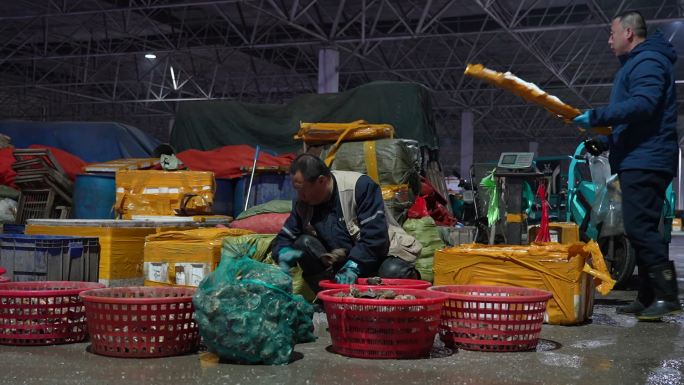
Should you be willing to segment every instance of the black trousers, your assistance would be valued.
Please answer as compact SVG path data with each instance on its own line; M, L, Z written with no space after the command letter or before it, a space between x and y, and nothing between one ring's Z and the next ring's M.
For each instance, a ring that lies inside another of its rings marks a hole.
M318 239L310 235L303 235L298 237L293 246L296 249L303 251L303 255L299 260L299 264L303 271L303 278L312 290L317 293L321 290L318 283L322 280L333 279L336 272L344 266L344 261L333 266L327 267L321 261L320 256L328 251ZM413 265L399 258L387 256L380 265L378 271L368 276L375 276L379 275L383 278L418 278L417 272Z
M627 170L619 173L619 177L622 194L622 208L625 233L636 252L637 265L645 268L667 262L669 258L668 244L659 230L659 226L665 199L666 190L673 177L666 173L643 170Z

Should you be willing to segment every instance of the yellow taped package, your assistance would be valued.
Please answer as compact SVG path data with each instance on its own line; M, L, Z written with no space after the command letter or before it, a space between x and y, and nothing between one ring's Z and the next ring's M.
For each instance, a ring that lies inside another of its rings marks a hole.
M100 163L93 163L83 167L84 172L116 172L122 170L137 170L152 167L160 162L159 158L129 158L125 159L121 159Z
M594 288L604 295L611 291L615 283L610 276L598 245L592 241L586 244L578 243L570 245L550 244L523 246L491 246L476 244L468 244L441 250L436 253L434 259L434 285L464 284L510 286L542 289L553 293L553 298L548 302L545 322L552 324L571 325L585 322L593 313Z
M332 143L340 141L358 141L388 138L393 138L394 134L394 127L388 124L370 124L363 120L359 120L349 123L300 123L300 129L294 137L295 140L302 140L308 144L323 144Z
M185 208L194 215L211 214L211 207L213 203L215 188L214 176L212 172L194 171L176 171L172 172L153 170L122 170L116 173L116 209L123 219L129 219L135 216L161 216L176 215L176 210L180 209L184 200L187 199Z
M411 199L410 194L410 186L407 184L402 184L398 185L381 185L381 190L382 196L384 201L395 199L399 201L407 201Z
M534 84L526 82L509 72L504 73L491 70L480 64L468 64L464 74L483 80L493 85L508 91L524 99L529 102L536 104L544 108L552 114L569 121L581 114L580 110L565 103L555 96L549 94L542 90ZM604 135L608 135L612 132L610 127L595 127L591 128L598 133Z
M26 234L37 234L71 236L95 236L99 238L100 247L99 278L100 282L110 285L112 281L122 281L121 285L128 283L142 285L143 271L143 256L145 237L156 232L158 228L152 227L93 227L61 226L27 225ZM130 280L126 283L122 280Z
M143 269L146 286L198 286L202 279L215 269L220 260L221 250L224 238L254 233L248 230L225 228L203 228L180 231L168 231L147 236L144 248L144 262Z

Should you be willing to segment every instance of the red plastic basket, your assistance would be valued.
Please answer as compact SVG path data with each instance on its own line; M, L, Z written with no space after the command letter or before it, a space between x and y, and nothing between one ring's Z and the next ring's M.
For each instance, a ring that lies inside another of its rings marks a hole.
M194 307L191 300L196 289L183 287L120 287L106 289L90 290L81 294L86 310L92 353L117 357L162 357L178 355L195 351L199 348L200 337L197 325L193 318Z
M11 345L46 345L72 343L84 341L87 336L87 329L85 309L79 295L82 291L91 289L105 287L98 283L51 281L36 281L34 282L12 282L0 284L0 344Z
M425 290L432 286L431 283L422 280L406 279L388 279L383 278L382 281L383 285L368 285L367 282L368 278L359 278L356 284L353 285L361 289L366 289L370 288L377 289L392 289L396 288L415 289L420 289ZM349 289L350 284L340 284L330 280L324 280L319 282L319 286L323 289Z
M442 306L447 297L441 293L424 290L392 288L396 294L409 294L415 296L416 300L381 300L344 297L334 297L336 293L345 292L349 289L333 289L320 292L317 297L324 301L334 352L351 357L380 359L403 358L418 358L427 356L432 348L439 325Z
M0 268L0 276L4 275L6 273L6 269L1 267Z
M469 350L492 351L522 351L535 349L538 343L547 303L553 294L542 290L501 286L449 285L449 286L433 286L430 291L445 293L449 298L444 304L440 329L441 338L447 346Z

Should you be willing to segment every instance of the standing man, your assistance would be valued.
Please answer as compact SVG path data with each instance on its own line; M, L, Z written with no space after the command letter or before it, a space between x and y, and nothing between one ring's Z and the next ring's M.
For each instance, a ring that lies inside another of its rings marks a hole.
M612 22L608 43L622 65L615 77L608 106L586 111L574 119L575 123L586 129L597 126L612 126L612 134L585 141L587 151L595 155L610 149L610 164L613 173L618 173L622 192L622 207L625 232L636 252L639 275L639 286L636 300L628 305L619 307L616 312L626 314L636 314L639 320L659 320L662 316L680 311L677 280L674 266L668 255L668 244L658 230L667 188L677 171L678 143L676 129L677 111L675 82L673 69L677 56L672 46L659 31L647 36L646 24L641 14L635 11L627 11L615 17Z
M353 284L360 277L379 276L385 278L419 278L419 274L415 268L415 261L423 248L416 239L405 232L386 211L380 188L370 177L356 172L342 171L331 171L320 158L310 154L301 154L293 162L290 169L293 185L298 194L293 206L293 210L275 240L273 255L284 272L299 264L303 271L303 278L314 292L320 291L319 281L334 278L338 283Z

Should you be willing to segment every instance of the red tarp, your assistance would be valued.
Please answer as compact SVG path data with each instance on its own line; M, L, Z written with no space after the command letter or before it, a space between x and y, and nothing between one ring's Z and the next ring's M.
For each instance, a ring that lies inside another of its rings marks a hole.
M265 213L251 216L243 219L235 220L229 224L231 228L250 230L258 234L277 234L282 228L290 215L290 213Z
M13 163L16 161L13 155L13 148L4 148L0 149L0 184L9 186L15 188L14 181L16 173L12 168Z
M191 149L178 153L177 156L184 164L188 169L198 171L213 171L216 178L236 178L244 175L240 167L252 167L255 153L255 148L247 145L235 145L222 147L209 151L204 151ZM284 166L288 167L294 159L296 155L290 153L276 156L260 151L257 167L280 166Z
M82 172L82 169L87 163L76 156L57 148L41 145L31 145L30 148L35 149L49 149L56 160L63 169L69 178L73 181L76 175ZM0 150L0 182L1 184L16 188L14 181L16 173L12 168L12 166L16 160L13 155L14 148L4 148Z

